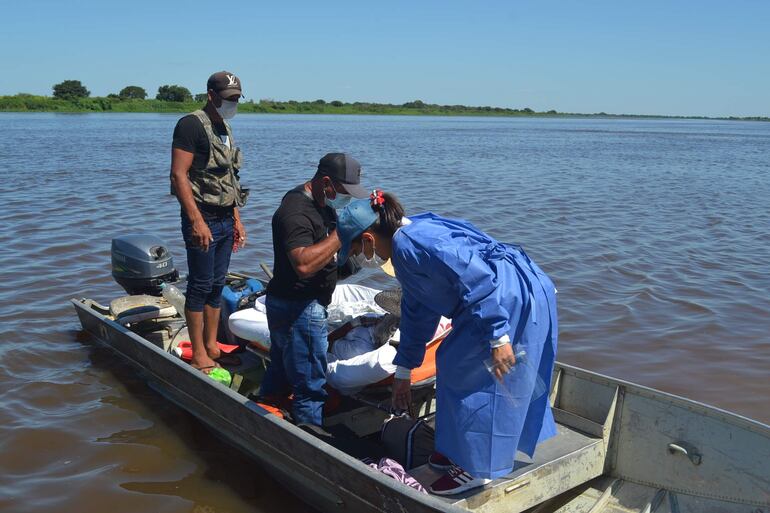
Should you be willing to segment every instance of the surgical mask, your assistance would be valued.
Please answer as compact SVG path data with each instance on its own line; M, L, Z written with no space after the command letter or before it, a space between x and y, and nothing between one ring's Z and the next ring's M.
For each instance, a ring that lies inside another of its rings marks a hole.
M338 192L336 192L336 196L332 199L327 196L325 198L325 203L329 206L336 210L338 210L346 207L353 197L350 195Z
M372 248L373 254L372 258L367 258L363 250L363 246L361 253L353 257L356 265L363 268L378 268L382 266L386 261L386 260L379 257L374 249L374 244L372 244Z
M222 103L220 107L215 107L218 114L224 119L230 119L234 117L237 111L238 105L238 101L231 101L222 99Z

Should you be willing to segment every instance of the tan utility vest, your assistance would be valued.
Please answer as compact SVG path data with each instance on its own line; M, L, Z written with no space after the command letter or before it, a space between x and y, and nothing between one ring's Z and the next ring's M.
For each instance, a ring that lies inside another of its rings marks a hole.
M242 162L241 151L235 144L230 125L224 121L229 143L229 147L221 141L220 137L214 132L210 118L203 110L198 110L192 113L201 121L209 141L209 158L204 170L191 167L188 174L190 180L195 201L202 204L229 207L242 207L245 203L248 196L248 189L241 189L238 174Z

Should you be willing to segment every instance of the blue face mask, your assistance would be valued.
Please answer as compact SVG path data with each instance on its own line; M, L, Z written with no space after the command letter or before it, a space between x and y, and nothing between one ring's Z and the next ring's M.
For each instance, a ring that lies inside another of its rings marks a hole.
M336 210L344 208L348 205L352 198L350 195L338 192L337 191L334 199L331 199L325 196L325 203L329 206Z

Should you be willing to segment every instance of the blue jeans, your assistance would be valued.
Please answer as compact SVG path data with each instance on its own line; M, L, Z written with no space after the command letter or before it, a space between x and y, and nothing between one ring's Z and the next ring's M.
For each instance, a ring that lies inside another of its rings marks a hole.
M327 309L316 300L287 300L268 295L266 299L266 311L271 340L270 361L262 383L260 392L262 396L294 394L292 415L296 424L305 423L321 426L323 405L327 395L324 386L326 382L328 337Z
M195 312L203 312L204 304L219 309L221 302L221 295L225 282L225 277L229 267L233 244L234 222L232 216L209 218L204 218L210 230L214 240L210 243L208 251L204 251L199 247L193 245L192 234L192 225L188 217L183 212L181 225L187 253L188 271L188 282L186 292L186 309Z

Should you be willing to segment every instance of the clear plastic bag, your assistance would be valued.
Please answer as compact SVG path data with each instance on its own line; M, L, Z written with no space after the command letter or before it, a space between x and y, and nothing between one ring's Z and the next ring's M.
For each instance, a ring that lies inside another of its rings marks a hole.
M521 374L529 376L535 381L533 390L531 396L527 397L516 397L510 392L513 387L507 386L499 387L503 397L514 407L516 407L533 402L543 396L547 391L547 387L544 381L539 375L528 356L524 347L516 343L513 347L515 362L513 366L503 373L502 381L503 385L508 384L514 379L518 379ZM493 361L491 357L483 361L487 371L497 380L496 371L498 366Z

